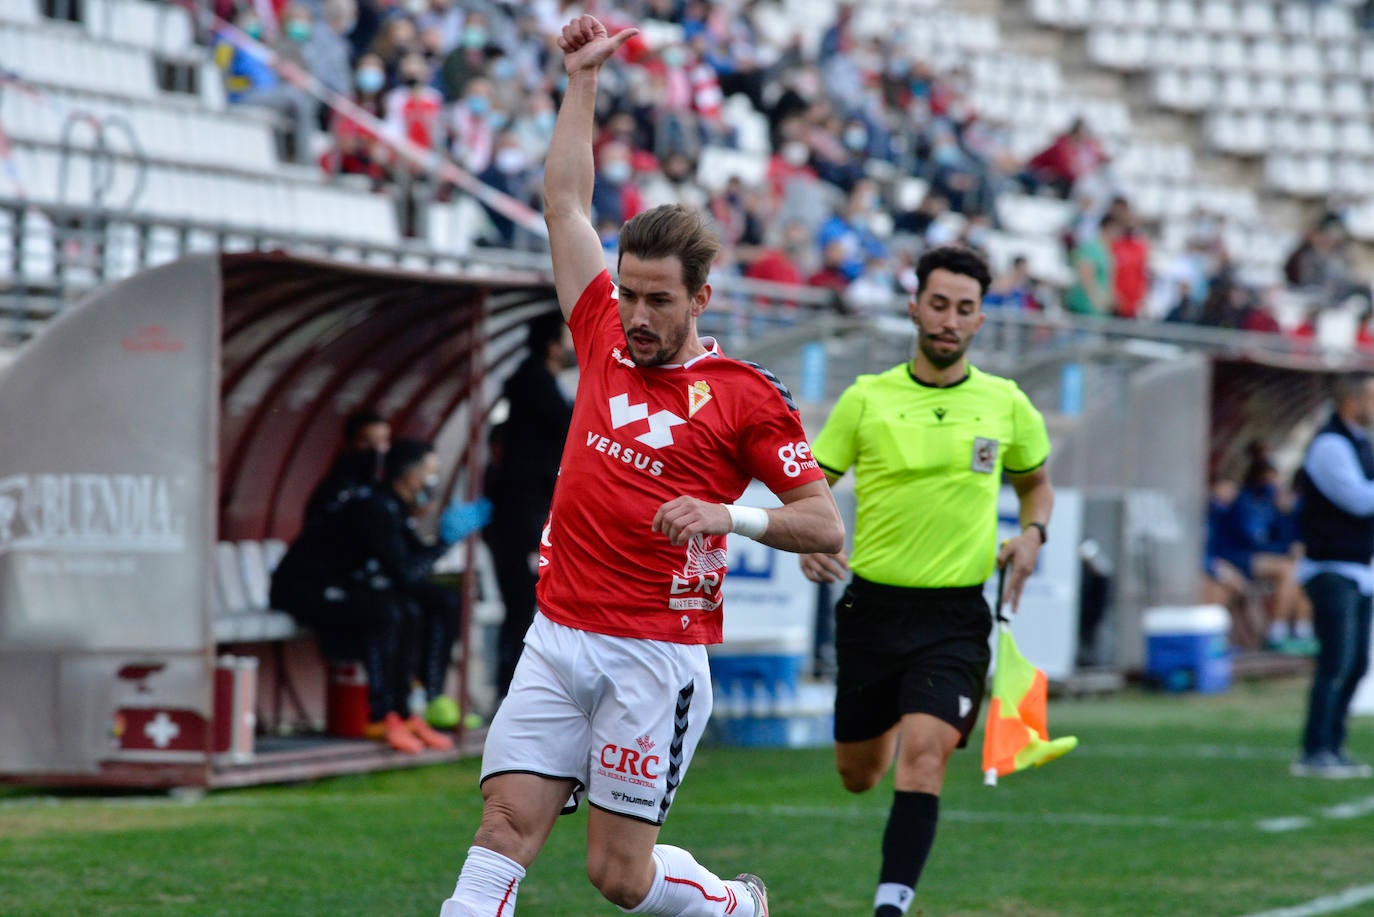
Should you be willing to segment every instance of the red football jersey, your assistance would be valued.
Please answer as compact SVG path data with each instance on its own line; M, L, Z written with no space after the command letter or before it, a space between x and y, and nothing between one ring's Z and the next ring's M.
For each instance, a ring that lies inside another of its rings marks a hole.
M755 477L777 494L824 477L811 453L798 413L779 383L756 366L722 356L710 338L703 340L709 352L683 365L640 368L625 353L625 340L608 271L591 281L574 308L570 321L580 372L572 422L541 547L537 605L548 618L567 626L612 635L694 644L717 643L722 639L722 582L726 572L726 536L700 536L680 548L650 526L660 505L681 496L732 504Z

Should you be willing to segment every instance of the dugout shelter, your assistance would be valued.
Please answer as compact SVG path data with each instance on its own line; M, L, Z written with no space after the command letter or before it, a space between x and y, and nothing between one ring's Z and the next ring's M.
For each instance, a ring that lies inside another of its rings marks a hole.
M472 496L479 486L487 414L510 363L522 356L526 320L557 307L551 280L543 271L468 266L446 276L260 252L193 255L97 291L59 316L0 376L0 781L97 786L229 786L431 762L480 749L481 732L461 736L456 751L404 757L367 740L328 740L280 728L324 721L324 667L312 637L266 606L266 570L299 528L305 500L341 445L343 418L363 406L389 417L395 435L433 440L439 448L446 495ZM467 661L470 615L465 612L459 670ZM473 578L463 577L468 609Z

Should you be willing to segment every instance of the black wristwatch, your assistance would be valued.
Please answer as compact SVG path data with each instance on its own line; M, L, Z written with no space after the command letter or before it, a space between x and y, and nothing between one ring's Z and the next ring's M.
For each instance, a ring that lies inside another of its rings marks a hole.
M1037 529L1040 535L1042 546L1047 544L1048 539L1046 526L1042 523L1037 521L1033 521L1026 524L1022 530L1033 528Z

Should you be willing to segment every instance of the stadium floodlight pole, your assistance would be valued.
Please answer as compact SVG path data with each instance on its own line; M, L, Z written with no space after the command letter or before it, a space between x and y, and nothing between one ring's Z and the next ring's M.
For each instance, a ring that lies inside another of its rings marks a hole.
M282 58L270 48L221 18L214 17L215 26L234 46L266 63L287 82L369 130L380 140L409 163L418 166L428 174L449 181L526 230L542 238L548 239L547 228L541 215L523 202L483 182L444 155L417 145L407 137L392 136L383 121L345 96L327 87L309 72Z

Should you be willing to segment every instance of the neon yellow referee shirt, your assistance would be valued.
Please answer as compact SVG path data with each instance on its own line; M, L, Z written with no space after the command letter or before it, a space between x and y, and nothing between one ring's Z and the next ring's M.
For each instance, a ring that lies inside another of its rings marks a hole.
M880 374L860 376L840 397L825 426L812 443L813 456L828 474L838 477L853 466L856 479L857 512L850 568L865 580L892 586L934 588L980 585L992 574L997 548L997 504L1003 470L1025 474L1043 465L1051 449L1043 417L1013 381L968 367L968 377L953 386L940 388L919 383L905 363Z

